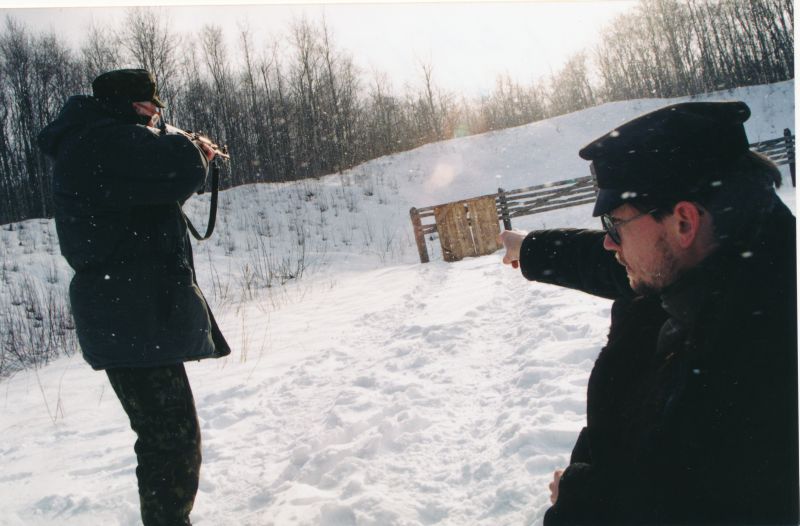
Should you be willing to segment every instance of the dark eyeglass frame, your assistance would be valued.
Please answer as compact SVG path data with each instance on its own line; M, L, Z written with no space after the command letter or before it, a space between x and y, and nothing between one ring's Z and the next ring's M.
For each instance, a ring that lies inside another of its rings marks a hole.
M621 220L613 217L609 214L605 214L601 215L601 222L604 230L615 244L620 245L622 242L618 228L623 225L631 222L644 216L652 214L658 210L658 208L654 208L646 212L642 212L626 220Z

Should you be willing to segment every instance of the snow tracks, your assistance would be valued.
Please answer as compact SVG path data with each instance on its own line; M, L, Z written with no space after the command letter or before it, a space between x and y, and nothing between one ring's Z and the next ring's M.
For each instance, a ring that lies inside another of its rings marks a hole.
M306 295L300 302L259 317L255 312L243 317L256 335L260 324L268 323L266 342L250 337L250 345L265 350L235 369L251 368L253 372L233 383L232 370L203 371L206 381L191 372L204 432L205 463L195 516L196 524L301 524L416 525L525 524L538 522L548 502L547 483L553 470L564 465L583 420L586 379L605 332L608 304L567 290L527 283L517 272L501 266L496 255L453 264L437 263L390 268L356 274L340 280L334 288Z

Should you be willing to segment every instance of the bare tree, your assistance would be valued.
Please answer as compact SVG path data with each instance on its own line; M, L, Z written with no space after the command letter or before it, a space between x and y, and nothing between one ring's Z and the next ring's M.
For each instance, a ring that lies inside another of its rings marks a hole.
M292 137L290 122L292 113L291 103L287 95L287 90L279 58L280 52L277 44L273 44L269 58L262 59L259 68L259 74L267 97L266 104L267 114L270 125L270 149L274 154L275 164L275 180L291 180L296 178L295 147Z
M402 100L392 94L390 82L385 73L373 70L369 91L369 98L365 105L363 120L365 128L362 132L365 148L363 154L368 158L377 157L400 150L412 147L414 143L408 120L408 114L404 110Z
M427 62L420 60L419 65L422 73L423 81L423 92L421 100L425 101L422 106L424 109L423 115L427 121L431 135L434 141L444 139L441 112L437 109L436 100L437 97L434 95L435 87L433 80L433 67L430 61Z
M481 100L480 107L481 125L474 129L483 131L500 129L532 122L544 118L546 114L545 101L541 87L535 84L527 88L512 80L508 74L496 77L495 87L491 94Z
M181 36L171 32L168 17L153 9L137 7L127 10L121 37L122 44L130 56L131 62L153 73L159 87L159 92L168 101L173 100L176 96L179 84L177 77L179 49L181 48ZM168 102L167 113L171 106Z
M51 213L50 179L45 159L39 150L36 140L38 132L54 117L68 95L80 89L79 67L69 50L52 34L33 36L21 25L7 17L4 31L0 36L0 78L4 101L2 116L3 130L0 136L0 166L4 169L0 176L4 181L2 187L10 193L4 198L17 200L13 207L20 216L14 219L45 216Z
M89 28L82 46L81 50L85 71L85 79L89 82L102 73L111 70L121 68L123 63L122 55L120 51L121 41L119 37L107 28L92 24Z
M781 0L642 0L637 9L618 18L606 31L601 45L594 56L601 82L599 92L608 100L646 96L669 97L746 85L774 82L793 77L793 3Z
M560 114L580 110L594 105L595 101L594 93L588 77L587 58L584 53L577 53L571 57L557 75L552 78L550 93L550 110L552 114Z
M290 80L289 87L292 93L294 115L297 128L294 140L297 146L298 175L309 176L320 173L321 167L325 165L325 152L323 148L323 129L320 112L320 90L318 83L321 76L320 66L321 56L317 31L307 19L303 18L293 23L290 34L294 52L293 62L290 68Z

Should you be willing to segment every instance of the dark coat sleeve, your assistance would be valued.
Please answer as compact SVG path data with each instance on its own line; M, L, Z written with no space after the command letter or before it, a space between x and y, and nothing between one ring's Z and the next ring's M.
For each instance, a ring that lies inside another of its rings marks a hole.
M615 260L613 253L603 248L603 239L605 234L601 231L570 229L532 231L522 243L520 254L520 265L522 273L527 279L574 289L609 299L631 298L635 295L629 285L624 267Z
M61 187L82 201L91 201L110 209L121 209L144 205L157 205L181 202L187 199L203 185L209 164L200 149L186 137L174 134L160 135L140 125L124 124L108 119L108 126L101 123L69 138L59 152L58 162L62 171Z
M589 463L573 463L564 471L559 484L559 496L556 504L546 511L543 522L544 526L590 525L610 524L610 512L613 508L613 504L609 497L608 484L598 476L597 470Z

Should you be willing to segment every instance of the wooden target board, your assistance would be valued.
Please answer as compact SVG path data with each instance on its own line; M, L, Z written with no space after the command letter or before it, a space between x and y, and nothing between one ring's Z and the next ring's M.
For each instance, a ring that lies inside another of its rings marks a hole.
M458 261L466 257L471 257L489 254L500 248L496 239L500 232L494 196L446 204L434 208L434 215L444 260L449 262Z
M494 197L486 197L467 201L468 214L471 221L472 238L474 242L476 255L485 255L490 254L501 248L497 241L500 230L497 211Z

